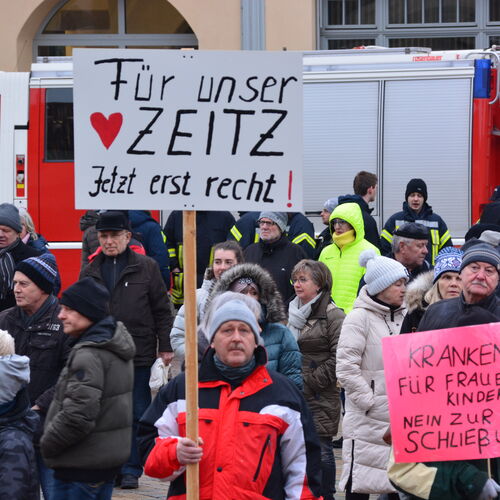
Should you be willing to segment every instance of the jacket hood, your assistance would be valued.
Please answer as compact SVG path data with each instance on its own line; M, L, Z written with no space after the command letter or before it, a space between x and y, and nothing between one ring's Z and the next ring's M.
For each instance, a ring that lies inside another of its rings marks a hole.
M364 239L365 234L364 225L361 209L358 203L351 202L349 203L343 203L338 205L334 210L330 216L329 221L330 232L333 236L331 221L336 218L342 219L348 222L354 229L356 234L355 241L356 243Z
M433 214L433 211L431 206L426 202L425 201L423 205L421 211L417 214L410 208L407 202L407 201L403 202L403 211L407 214L414 218L416 220L415 218L422 219L424 219L428 217Z
M94 226L96 223L99 217L98 211L92 210L88 210L80 219L80 227L81 231L83 231L90 227Z
M152 221L156 223L156 222L152 216L141 210L130 210L128 211L129 217L130 222L133 228L147 221Z
M360 308L384 314L390 313L391 309L389 307L379 303L372 299L369 295L366 289L366 285L361 288L358 296L354 302L353 309ZM392 311L395 313L401 311L405 309L405 304Z
M231 284L241 277L248 276L259 286L260 294L259 302L265 308L266 314L266 321L272 323L279 323L287 320L287 316L282 298L273 279L269 273L259 265L251 263L243 263L235 266L224 272L214 287L207 299L205 311L207 311L214 297L219 294L228 291Z
M434 271L429 271L420 274L411 282L408 284L405 295L405 303L407 304L408 312L410 313L418 309L424 310L426 306L424 303L424 296L429 289L433 286Z
M370 212L374 211L369 206L367 202L359 195L353 194L349 194L347 195L339 196L338 198L338 202L339 204L350 203L357 203L360 207L361 209L366 211Z
M14 400L18 392L24 387L28 385L30 378L29 358L26 356L15 355L0 356L0 404L8 403Z
M108 316L92 326L82 335L74 347L75 348L90 346L97 348L107 349L126 361L133 359L135 355L135 344L131 336L123 323L115 320L112 316Z

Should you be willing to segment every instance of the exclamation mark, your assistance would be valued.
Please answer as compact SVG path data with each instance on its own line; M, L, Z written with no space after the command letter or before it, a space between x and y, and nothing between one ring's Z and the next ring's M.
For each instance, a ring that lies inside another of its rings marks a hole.
M288 194L288 198L289 202L287 203L287 207L292 207L292 203L290 202L292 194L292 188L293 176L293 172L291 171L289 171L289 179Z

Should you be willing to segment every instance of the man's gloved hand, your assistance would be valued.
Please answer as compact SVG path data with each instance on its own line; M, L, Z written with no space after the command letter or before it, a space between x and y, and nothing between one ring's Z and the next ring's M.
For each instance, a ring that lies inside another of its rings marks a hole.
M496 483L493 479L488 479L483 489L478 498L478 500L488 500L497 498L500 492L500 485Z

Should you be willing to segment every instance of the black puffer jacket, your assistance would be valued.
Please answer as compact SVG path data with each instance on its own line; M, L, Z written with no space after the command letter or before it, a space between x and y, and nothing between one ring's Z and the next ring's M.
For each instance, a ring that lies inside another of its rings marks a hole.
M70 338L64 334L62 324L57 317L60 307L57 298L49 295L48 302L41 306L40 313L33 323L25 327L22 310L16 306L0 313L0 328L9 332L15 338L15 349L17 354L29 356L30 360L30 369L31 375L28 389L31 405L38 405L41 409L42 414L46 413L52 400L53 390L71 348L69 343Z
M495 315L500 322L500 300L495 294L491 295L479 302L474 304L466 304L463 293L458 297L440 301L429 306L421 320L417 331L426 331L456 327L458 318L469 309L474 308L481 307L487 310L494 315Z
M118 276L115 287L111 293L110 312L116 319L123 322L132 336L136 346L136 354L134 362L136 366L151 366L156 359L157 349L161 352L172 351L170 344L170 332L173 322L173 311L166 287L157 264L153 259L136 253L127 248L127 261L124 268ZM83 271L80 278L89 276L105 286L101 268L105 258L104 254L100 252Z
M271 243L267 243L261 240L257 243L251 245L244 250L245 261L258 264L268 271L274 280L283 299L287 303L294 294L294 290L291 280L291 273L294 267L300 260L309 258L303 248L289 241L286 236L282 235L280 239Z
M98 482L112 479L120 466L129 458L132 432L132 396L134 372L132 360L135 352L133 341L123 324L109 316L87 329L77 340L57 383L54 399L48 412L41 442L41 450L46 463L50 467L56 469L56 477L72 481Z

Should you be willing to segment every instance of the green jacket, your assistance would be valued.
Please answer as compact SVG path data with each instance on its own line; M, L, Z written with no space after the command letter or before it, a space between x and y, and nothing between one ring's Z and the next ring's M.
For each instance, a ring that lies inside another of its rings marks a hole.
M41 451L47 465L51 468L77 469L82 470L108 469L119 466L126 462L130 454L132 430L132 396L134 372L133 360L135 352L134 342L123 324L110 316L93 325L79 337L72 349L56 385L54 398L48 411L41 443Z
M353 304L357 296L358 288L360 280L365 272L365 268L359 265L359 256L364 250L372 248L377 253L375 254L380 255L378 248L364 239L365 232L361 209L357 203L347 203L337 206L330 216L330 231L331 229L331 221L336 218L340 218L348 222L355 229L355 241L346 245L341 249L334 243L324 248L320 255L319 260L327 265L331 272L333 282L331 296L337 306L343 309L346 314L352 310Z
M481 492L488 478L487 460L464 460L441 462L411 463L395 463L391 452L391 458L388 468L389 479L397 489L408 494L410 500L476 500ZM498 482L500 478L500 459L490 459L492 477Z

